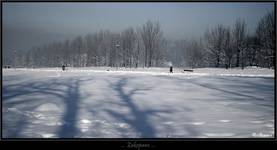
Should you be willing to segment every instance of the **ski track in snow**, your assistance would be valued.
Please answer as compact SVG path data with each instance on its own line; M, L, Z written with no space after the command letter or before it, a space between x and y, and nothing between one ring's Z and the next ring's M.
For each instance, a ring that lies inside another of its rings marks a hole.
M140 69L136 71L113 70L107 71L103 68L99 70L68 69L64 72L57 69L21 69L13 70L3 69L3 137L16 138L55 138L59 137L68 138L135 138L144 137L157 138L161 137L176 138L214 138L235 137L254 138L259 137L266 138L274 136L274 79L270 71L264 73L257 71L257 75L253 74L253 70L244 73L238 70L228 71L222 74L222 70L197 69L192 73L183 73L179 72L171 74L162 71L167 69L156 69L156 73L150 70L144 71Z

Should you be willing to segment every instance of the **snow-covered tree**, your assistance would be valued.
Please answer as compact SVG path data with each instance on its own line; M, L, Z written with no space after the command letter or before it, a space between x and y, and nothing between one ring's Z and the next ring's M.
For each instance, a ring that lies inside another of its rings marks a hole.
M240 19L237 19L233 29L234 46L234 47L236 51L236 67L239 67L240 63L240 61L245 56L243 56L244 54L245 45L246 29L246 24L244 20L239 18ZM242 66L243 68L243 65Z
M269 12L260 20L256 29L256 35L258 39L258 46L259 44L258 52L260 56L258 60L259 62L259 66L268 67L275 67L275 59L276 51L275 53L276 43L275 26L274 17L274 12Z
M144 44L145 50L145 66L148 67L152 67L153 63L153 56L156 54L153 54L157 51L154 51L155 47L154 47L156 42L160 42L158 41L161 40L162 35L162 31L161 31L159 22L157 22L153 23L152 21L148 20L143 26L141 32L141 36Z
M209 30L205 33L206 43L207 43L206 48L209 53L210 53L212 61L215 63L215 67L219 67L221 62L223 51L224 42L224 38L226 30L223 25L220 24L216 26L218 27L212 28L214 29Z

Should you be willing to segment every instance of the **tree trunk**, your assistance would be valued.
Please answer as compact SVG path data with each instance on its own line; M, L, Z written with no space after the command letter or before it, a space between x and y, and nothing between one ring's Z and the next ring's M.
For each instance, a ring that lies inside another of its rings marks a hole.
M237 49L237 56L236 63L236 67L239 67L239 63L241 62L239 62L240 56L240 51L241 50Z

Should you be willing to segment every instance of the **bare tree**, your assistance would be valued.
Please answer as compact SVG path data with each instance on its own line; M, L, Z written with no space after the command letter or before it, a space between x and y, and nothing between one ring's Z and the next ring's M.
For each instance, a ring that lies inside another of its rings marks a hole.
M203 54L202 49L203 49L202 45L201 40L197 41L196 39L192 39L190 40L185 43L185 47L183 49L184 52L182 53L185 55L184 58L187 65L192 68L199 67L201 67L203 62Z
M143 26L141 32L141 36L144 44L145 50L145 66L150 67L152 66L153 57L154 49L154 45L157 39L158 40L159 40L159 36L160 38L162 33L160 29L160 24L158 22L154 23L149 20Z
M237 19L233 29L234 46L236 47L234 47L236 50L236 67L239 67L241 57L241 53L243 55L244 44L245 44L244 42L246 34L246 24L244 20L242 19Z
M233 39L232 41L233 37L232 39L230 28L226 28L225 31L225 33L223 38L224 40L223 47L225 59L225 65L226 69L227 69L231 67L232 61L234 55L233 44Z
M221 58L223 47L224 42L225 28L224 29L223 25L219 24L217 27L207 31L205 35L207 42L207 49L210 54L211 54L211 58L215 61L215 67L219 67L220 66Z
M129 27L129 28L123 31L121 35L122 39L122 43L121 46L122 44L123 56L123 67L131 67L132 63L132 59L134 55L133 52L135 42L136 38L134 29L131 27Z
M135 43L136 41L136 47L134 51L134 56L135 54L134 60L135 58L134 62L135 60L135 66L136 68L141 64L139 63L144 61L140 59L142 58L141 57L143 49L142 49L143 47L142 42L143 44L140 34L140 30L141 29L137 28L135 36L136 36L135 40L136 39Z
M136 31L131 27L128 28L119 33L111 32L102 30L98 32L84 36L79 36L70 40L66 40L62 42L56 42L47 44L40 47L34 48L26 52L26 54L17 54L17 64L33 67L55 67L64 64L71 66L106 66L117 67L121 66L128 67L143 67L162 66L170 60L174 65L196 67L210 66L221 67L223 64L227 68L234 66L241 66L243 69L245 65L258 65L262 67L275 67L275 49L276 45L275 30L275 21L273 11L263 16L257 26L255 34L251 35L246 32L246 25L243 19L237 19L232 29L219 24L219 25L206 31L204 35L205 41L200 40L169 40L164 38L160 26L158 22L147 21L142 27L138 27Z
M259 61L259 65L266 67L271 67L271 66L275 68L275 59L276 51L275 53L276 43L276 36L275 29L274 12L268 12L259 22L256 31L256 35L258 39L259 47L259 48L258 52L260 56Z

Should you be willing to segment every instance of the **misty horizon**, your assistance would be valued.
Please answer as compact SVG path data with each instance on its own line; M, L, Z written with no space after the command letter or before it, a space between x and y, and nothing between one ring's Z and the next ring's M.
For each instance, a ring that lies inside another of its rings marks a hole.
M72 39L78 36L83 36L91 33L95 33L101 30L108 30L112 32L120 32L129 27L137 28L148 20L158 21L161 25L162 30L165 38L174 40L179 39L183 39L198 38L202 36L206 30L219 24L226 25L232 27L236 19L241 18L245 20L250 33L253 33L259 19L266 13L273 10L273 3L201 3L3 3L3 51L18 50L28 50L34 47L40 46L54 42L63 41L67 39Z

